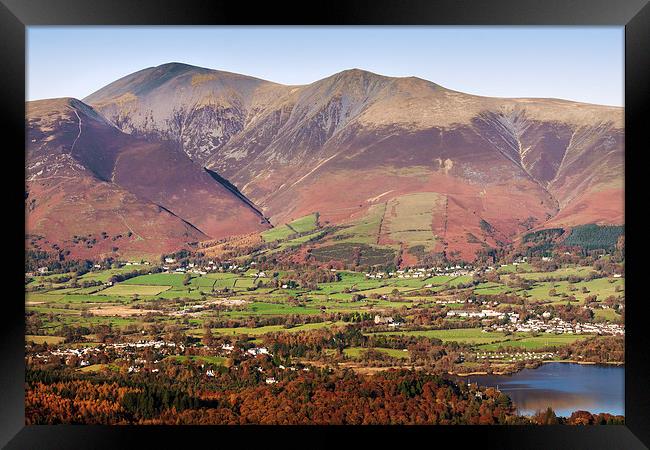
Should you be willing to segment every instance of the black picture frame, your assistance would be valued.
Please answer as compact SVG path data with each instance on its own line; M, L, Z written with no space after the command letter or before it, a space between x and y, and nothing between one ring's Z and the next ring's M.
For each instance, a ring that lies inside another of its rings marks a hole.
M178 445L197 445L197 438L212 446L226 443L225 438L246 446L281 444L287 446L341 445L354 437L361 438L366 445L415 445L416 439L438 446L442 437L456 446L499 448L588 449L610 448L637 449L650 447L650 396L645 384L649 380L646 353L650 343L645 325L641 284L643 254L643 201L632 203L635 190L643 192L639 185L644 167L640 160L647 135L644 120L649 100L650 7L647 0L581 0L415 1L359 0L343 2L316 2L294 5L266 2L255 5L242 2L198 0L0 0L0 91L4 152L7 163L3 178L10 183L3 200L16 212L7 214L4 220L6 243L15 243L4 273L17 294L5 294L2 315L0 350L4 370L0 371L0 443L10 449L47 448L117 448L134 446L169 448ZM24 230L24 206L24 173L16 169L24 161L25 135L25 27L32 25L158 25L174 25L568 25L616 25L625 27L625 168L627 249L626 296L631 299L626 306L625 425L581 427L561 426L542 427L524 426L502 427L352 427L186 427L24 426L24 303L19 300L24 293L22 266L16 263L25 252L22 237Z

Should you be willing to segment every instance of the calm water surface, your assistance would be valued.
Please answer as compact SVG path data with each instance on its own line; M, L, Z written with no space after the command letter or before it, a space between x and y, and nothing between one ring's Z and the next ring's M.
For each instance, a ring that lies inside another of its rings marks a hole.
M571 363L546 363L536 369L525 369L513 375L487 375L466 377L465 380L479 385L497 387L511 397L520 414L529 415L550 406L558 416L568 417L573 411L584 410L594 413L607 413L624 416L624 366L583 365Z

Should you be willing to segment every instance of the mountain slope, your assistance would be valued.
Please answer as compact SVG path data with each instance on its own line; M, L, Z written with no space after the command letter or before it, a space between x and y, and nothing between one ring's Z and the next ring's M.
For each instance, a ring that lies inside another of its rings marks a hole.
M76 99L55 99L27 103L28 144L26 180L28 233L42 235L62 244L76 236L100 235L103 230L107 236L123 236L114 240L101 237L90 249L86 244L76 250L80 254L111 253L114 246L122 252L139 253L156 253L173 250L189 242L259 231L269 228L261 214L195 164L183 153L163 142L148 142L123 133L92 108Z
M254 78L227 72L210 70L177 63L171 63L142 70L118 80L85 98L84 102L92 105L125 132L164 139L174 143L194 160L201 164L233 136L243 130L249 110L257 108L253 100L273 96L276 88L285 89L279 85Z
M569 226L586 222L621 223L623 183L623 109L550 99L507 99L480 97L456 92L420 78L392 78L353 68L304 86L285 86L241 75L172 63L124 77L85 99L125 132L175 142L189 157L227 178L277 224L317 211L323 223L343 224L363 220L372 205L422 191L446 196L445 210L432 205L431 232L439 243L434 251L459 252L468 259L479 249L508 242L529 229L558 224Z

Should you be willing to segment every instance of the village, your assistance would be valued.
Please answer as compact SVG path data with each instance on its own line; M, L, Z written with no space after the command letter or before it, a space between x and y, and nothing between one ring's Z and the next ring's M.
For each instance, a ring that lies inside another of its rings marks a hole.
M536 318L529 318L524 321L520 321L520 314L512 312L501 312L491 309L483 309L479 310L451 310L446 313L447 317L470 318L477 318L487 320L492 319L498 322L492 324L487 328L482 329L485 332L493 331L515 333L513 332L522 332L564 334L624 335L625 331L624 325L606 322L600 323L589 323L571 322L565 321L558 317L551 317L551 312L547 311L544 312Z
M26 306L28 324L26 361L30 367L48 370L55 368L84 376L155 377L181 370L203 377L202 382L216 382L225 373L255 371L256 383L273 386L302 371L350 369L356 373L373 373L398 368L416 368L433 374L513 373L548 362L569 359L582 360L584 355L570 356L582 345L598 348L600 338L609 346L620 345L607 339L624 338L624 281L620 265L607 270L592 263L543 264L523 256L491 264L473 262L397 268L379 267L358 269L335 266L284 265L254 258L224 259L186 251L162 256L159 261L97 261L84 271L49 274L46 268L28 274ZM590 360L619 360L617 352L587 356Z
M454 277L474 274L473 266L468 264L463 266L456 264L458 265L440 267L424 268L410 268L387 272L381 271L364 273L367 279L381 279L396 278L400 279L421 278L427 278L433 276L454 276Z
M143 370L154 373L159 370L154 366L167 358L184 357L188 351L190 356L198 350L213 356L228 356L237 348L232 343L226 342L214 347L189 343L187 344L177 343L167 340L140 340L133 342L110 343L81 347L55 347L31 354L28 360L41 364L53 363L59 360L67 366L81 368L108 363L114 364L119 360L126 364L127 373L137 373ZM240 357L255 357L259 355L265 355L274 356L264 347L253 347L241 350Z
M535 319L526 320L525 322L508 324L504 325L494 324L488 329L500 332L524 332L558 334L588 334L625 336L625 326L613 323L573 323L562 320L558 316L547 320ZM547 315L545 318L551 317Z
M505 351L501 352L478 352L472 356L479 362L484 361L513 362L532 362L536 361L540 362L553 360L558 358L558 352L536 352L526 351L512 352Z

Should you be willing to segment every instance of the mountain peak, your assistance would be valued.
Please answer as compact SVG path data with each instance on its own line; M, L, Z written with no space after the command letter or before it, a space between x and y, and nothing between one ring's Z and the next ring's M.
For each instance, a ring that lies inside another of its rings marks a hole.
M337 73L339 74L360 75L368 74L378 76L383 76L367 70L358 68L349 68L351 69L346 69L339 72Z
M376 93L391 82L391 78L368 71L356 68L352 68L339 72L315 82L310 85L308 89L320 97L325 97L333 95L348 94L367 96L372 92Z
M370 71L358 68L353 68L349 69L346 69L336 73L325 79L330 78L348 80L366 78L371 78L384 79L391 78Z
M173 62L164 63L157 66L155 67L160 69L165 68L175 68L179 67L192 68L201 68L199 67L184 63L172 61Z

